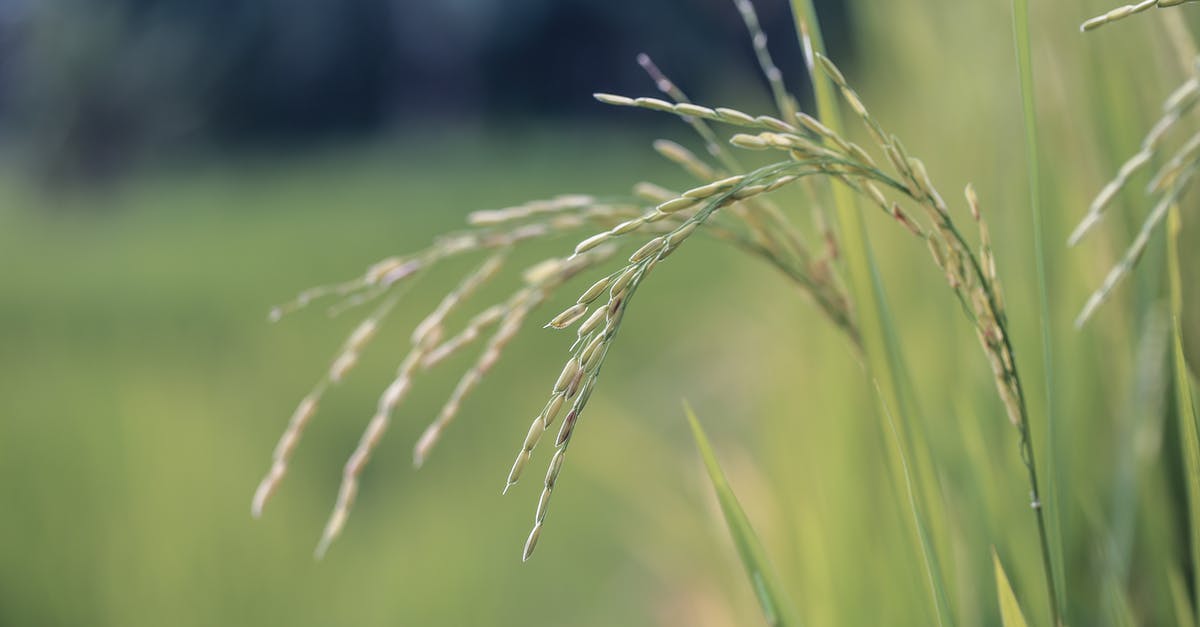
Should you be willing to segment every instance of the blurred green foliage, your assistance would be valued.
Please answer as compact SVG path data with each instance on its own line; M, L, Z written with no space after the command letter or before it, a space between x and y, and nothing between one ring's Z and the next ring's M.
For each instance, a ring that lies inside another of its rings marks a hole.
M303 157L267 155L143 174L116 188L82 194L36 192L14 174L3 177L0 201L0 624L173 625L742 625L758 620L753 592L744 580L678 408L686 396L704 417L722 465L807 625L929 624L928 603L902 500L887 472L886 447L860 367L822 317L771 271L714 243L698 243L670 258L628 316L575 447L537 556L523 566L519 555L537 490L526 483L499 497L511 458L558 368L568 338L530 328L476 394L424 470L410 469L410 446L470 360L462 357L421 379L373 462L346 532L321 564L310 554L333 499L340 470L415 324L468 262L425 277L349 381L332 392L297 454L296 465L261 522L249 518L249 498L293 405L324 370L355 314L329 321L320 306L268 327L266 310L306 286L350 277L381 257L417 248L460 223L464 213L569 191L616 193L645 177L678 187L686 179L652 158L646 138L611 127L522 127L487 136L401 136L394 145L349 146ZM1033 35L1043 137L1051 295L1065 474L1061 479L1068 599L1074 624L1168 624L1176 617L1171 590L1190 575L1180 459L1166 381L1163 266L1160 240L1131 280L1081 333L1069 328L1078 307L1132 236L1147 205L1134 184L1092 241L1069 251L1062 242L1093 194L1135 148L1180 77L1153 13L1081 37L1078 22L1110 7L1106 1L1034 2ZM847 72L866 100L947 192L974 180L990 223L1037 428L1042 429L1039 331L1008 4L929 0L918 3L852 3L861 61ZM1045 607L1037 546L1015 443L975 339L926 255L893 224L870 214L868 221L928 432L942 497L935 533L959 624L999 625L991 549L994 545L1032 625ZM1192 197L1184 206L1185 333L1196 355L1200 220ZM614 110L614 126L647 113ZM1193 20L1200 12L1184 6L1166 17ZM570 248L563 239L540 253Z

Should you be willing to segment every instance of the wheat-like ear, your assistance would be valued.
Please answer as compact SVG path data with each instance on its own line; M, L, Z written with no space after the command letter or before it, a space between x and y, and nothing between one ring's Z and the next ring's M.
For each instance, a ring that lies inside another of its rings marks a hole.
M416 327L411 337L412 348L399 366L395 377L380 397L376 412L367 425L354 452L345 464L336 502L316 550L317 558L322 557L343 529L358 492L361 474L372 454L378 447L396 408L406 396L421 365L440 344L447 316L463 303L468 296L492 278L499 270L503 257L503 252L489 259L462 281L458 287L445 296L436 308ZM463 398L499 360L502 349L513 339L527 317L556 288L584 270L610 257L614 250L609 246L571 260L546 260L526 272L527 285L513 295L504 307L498 330L493 336L479 361L465 374L442 412L421 438L414 454L417 465L421 463L455 414Z
M1192 76L1170 95L1164 104L1164 113L1143 139L1140 149L1121 166L1116 177L1102 188L1089 207L1087 213L1072 233L1068 241L1069 245L1074 246L1101 220L1104 211L1116 196L1127 184L1131 176L1148 164L1162 144L1170 131L1174 129L1184 114L1190 112L1200 100L1200 80Z
M566 330L579 322L572 353L552 387L550 399L530 426L506 480L505 493L519 481L543 433L552 426L559 412L567 409L554 442L555 452L545 475L532 527L523 549L523 560L529 560L542 535L551 498L564 465L565 455L596 384L605 359L616 337L625 314L637 290L656 266L679 248L708 220L721 208L736 202L747 188L757 187L756 193L765 193L771 183L796 167L785 162L685 191L677 198L663 202L647 220L656 220L699 206L698 210L669 232L646 241L631 254L625 267L597 281L578 298L576 304L552 320L549 326ZM587 251L596 242L605 242L621 235L613 230L595 235L582 241L575 249ZM589 317L585 311L607 290L608 298Z
M529 315L546 300L553 290L596 262L609 256L611 249L604 249L581 259L576 263L563 263L546 279L524 289L516 296L499 324L498 329L475 364L462 377L436 418L423 432L414 448L413 458L415 466L420 467L458 413L465 398L497 364L505 348L515 337Z
M1159 5L1159 0L1144 0L1136 4L1124 5L1113 9L1101 15L1086 20L1080 27L1081 31L1084 32L1095 29L1107 24L1156 7Z
M802 183L826 247L820 257L813 255L803 238L778 205L759 193L773 191L787 183L775 180L770 189L758 190L749 185L728 209L729 213L748 229L752 242L738 242L783 271L804 290L837 325L857 344L858 335L849 314L848 298L832 266L837 250L835 235L827 226L815 191L806 179ZM768 115L755 116L735 109L697 105L644 53L637 61L653 80L660 92L674 102L652 98L632 98L609 94L596 94L597 100L611 105L633 107L675 114L688 123L704 142L710 155L717 159L719 165L711 166L699 157L675 143L661 140L654 145L658 152L702 181L716 183L731 172L745 171L738 158L719 138L710 122L755 130L800 133L805 132L793 123ZM785 118L796 117L794 101L783 86L781 77L768 70L775 67L766 48L766 41L752 9L741 8L762 65ZM682 198L665 207L673 210L692 209L696 204ZM717 234L727 233L717 216L710 232Z
M698 233L706 233L768 261L799 285L859 349L861 345L853 311L833 268L815 263L784 212L764 196L815 176L838 180L868 200L927 244L936 264L972 320L994 370L998 389L1011 420L1026 432L1024 399L1009 339L991 247L974 192L968 189L967 204L980 229L979 254L965 241L921 160L910 156L898 138L887 133L830 59L809 50L809 61L831 77L847 105L857 114L885 159L878 162L866 150L794 108L771 59L754 11L743 1L738 5L754 40L755 49L784 119L692 103L646 55L638 60L669 100L597 94L597 99L608 104L665 112L683 118L705 141L715 165L672 142L657 141L655 150L700 179L698 185L678 193L650 184L638 184L633 201L570 195L470 215L471 229L441 238L421 254L384 261L356 281L303 294L293 309L327 293L369 299L393 292L393 285L449 257L484 251L506 250L528 240L552 238L593 226L601 229L577 241L569 258L543 260L524 273L525 285L504 302L477 313L458 333L445 338L445 317L499 269L499 257L492 258L450 292L412 334L412 345L344 469L338 498L316 551L320 556L342 531L357 494L361 473L418 372L440 362L496 327L477 362L464 374L440 413L425 431L413 451L419 466L459 411L463 399L496 365L502 352L535 309L571 278L609 258L621 245L631 244L625 265L595 279L572 304L550 319L547 328L574 330L570 354L541 409L526 432L505 483L505 492L519 481L545 431L560 423L523 558L528 559L542 535L551 497L558 485L565 457L632 300L656 267ZM276 461L261 492L268 496L277 484L300 431L314 412L319 393L307 397L280 445ZM329 382L340 380L357 359L358 346L373 334L379 320L371 319L350 340L328 375ZM764 151L778 160L756 169L744 169L735 155L740 149ZM748 130L723 141L710 123ZM914 206L926 217L923 225L904 205Z
M315 415L323 391L347 375L399 296L398 286L408 285L410 278L448 258L485 251L505 251L528 240L551 238L594 225L606 229L578 242L570 259L549 259L525 271L525 286L502 304L490 306L473 316L461 330L447 338L445 319L467 296L499 271L501 254L492 258L450 292L411 334L412 347L378 401L377 409L344 467L337 500L316 550L321 556L342 531L358 492L361 474L386 431L395 410L411 388L416 375L475 342L490 328L497 327L478 361L462 377L440 413L423 434L414 448L414 461L420 466L458 412L465 397L497 363L503 350L535 308L572 277L612 256L618 245L641 233L648 237L629 257L629 265L596 281L574 304L549 322L555 328L580 327L572 350L584 376L557 386L546 410L539 415L540 429L548 428L565 404L571 407L569 424L555 444L563 450L586 401L630 294L650 267L668 255L717 213L711 199L721 196L719 206L736 208L728 225L713 224L708 233L772 263L813 296L840 326L857 339L847 302L836 291L836 282L822 276L823 283L751 234L763 227L739 206L797 180L790 163L732 177L721 174L675 143L659 142L656 149L699 176L704 184L678 194L650 184L638 184L634 199L602 199L585 195L565 195L497 210L476 211L467 218L471 229L439 238L418 254L384 260L353 281L304 291L295 300L272 311L273 320L326 296L342 296L338 310L386 296L384 303L353 332L323 378L298 406L273 455L272 465L255 494L251 508L257 517L281 482L303 430ZM754 117L728 109L710 109L685 102L673 104L658 100L597 96L604 101L669 111L689 118L704 117L757 129L793 130L793 126L769 116ZM536 441L530 438L524 457L517 461L511 479L515 482ZM608 291L610 301L589 314L592 303ZM679 93L661 77L660 86ZM644 65L657 72L647 58ZM656 204L644 206L647 198Z
M397 303L399 295L395 293L361 322L344 342L325 375L301 401L295 410L273 453L271 467L259 484L252 499L251 510L255 518L261 517L266 504L276 491L287 473L290 461L307 427L317 412L321 398L330 385L341 381L357 362L361 353L374 337L381 323ZM358 289L363 294L370 294L379 289L388 290L413 275L423 267L424 262L419 258L405 260L397 258L375 264L359 279L334 286L307 290L291 303L274 308L271 313L271 320L277 320L286 313L305 307L315 299L330 295L347 295Z
M1075 320L1076 328L1082 327L1108 298L1119 283L1132 272L1147 247L1152 233L1162 222L1171 203L1180 196L1200 165L1200 132L1187 139L1153 175L1145 190L1147 194L1158 197L1156 204L1145 219L1137 235L1122 257L1107 274L1103 282L1088 298ZM1143 139L1139 150L1122 164L1115 177L1101 189L1068 239L1068 245L1077 245L1103 218L1105 210L1112 204L1118 193L1127 187L1132 176L1146 167L1159 153L1174 131L1179 128L1181 119L1200 103L1200 57L1191 64L1192 75L1167 97L1163 105L1163 114ZM1172 6L1181 2L1169 4L1161 3L1155 6Z
M1171 206L1176 203L1200 168L1200 163L1194 163L1176 177L1169 190L1160 199L1148 215L1137 235L1120 260L1109 272L1102 284L1088 299L1075 321L1076 328L1082 327L1111 294L1113 289L1130 273L1145 251L1155 230L1164 220Z
M399 366L396 375L379 400L377 410L365 429L355 450L344 466L342 481L333 513L327 524L316 552L318 557L323 555L332 541L340 534L357 494L360 475L372 453L378 446L389 425L392 413L406 395L422 361L439 342L444 332L443 325L447 316L471 293L496 274L504 258L503 252L490 258L444 298L434 310L414 330L411 336L412 349Z
M1124 5L1113 9L1103 14L1087 20L1081 25L1080 30L1086 32L1108 24L1154 8L1167 8L1191 2L1198 0L1144 0L1135 4Z

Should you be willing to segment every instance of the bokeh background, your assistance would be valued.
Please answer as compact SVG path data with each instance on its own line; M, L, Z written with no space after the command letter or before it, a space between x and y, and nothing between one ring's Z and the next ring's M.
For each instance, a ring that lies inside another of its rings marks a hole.
M746 625L761 620L703 477L680 407L683 397L694 404L802 616L814 625L929 624L928 606L902 499L888 474L886 440L858 366L832 329L793 288L764 267L716 244L699 242L664 265L631 312L582 428L537 555L524 565L519 556L538 494L531 480L500 497L509 464L561 363L567 340L531 324L475 395L425 468L413 470L409 448L472 359L464 355L421 378L369 468L349 527L323 562L311 558L342 468L416 324L469 263L434 272L411 292L350 380L330 391L285 483L261 521L249 517L249 499L293 406L322 374L359 311L330 319L322 304L269 326L265 312L307 286L350 278L379 258L418 249L475 210L568 192L619 194L641 179L681 188L688 180L648 149L657 136L697 145L677 121L646 112L609 109L591 100L591 91L654 95L633 56L646 51L699 102L765 112L770 103L738 14L727 0L520 0L197 1L193 0L0 0L0 625ZM1161 241L1086 331L1070 330L1075 310L1129 241L1150 203L1129 191L1096 237L1076 250L1060 244L1094 193L1137 145L1163 99L1183 77L1154 14L1081 36L1078 23L1109 8L1107 0L1034 2L1034 36L1043 138L1058 407L1065 434L1063 515L1073 605L1092 625L1170 617L1169 572L1158 564L1180 550L1183 500L1162 359ZM886 2L818 2L834 56L884 123L922 157L945 193L974 180L991 222L1027 382L1043 398L1021 121L1008 1L909 0ZM996 546L1028 608L1043 608L1038 559L1013 432L994 398L988 367L927 252L872 215L872 232L944 487L939 546L962 624L996 624L988 551ZM760 0L759 13L789 84L808 101L803 67L786 1ZM1195 286L1197 213L1190 211L1184 266ZM529 258L570 250L571 240L533 245ZM1196 342L1196 289L1190 288L1189 341ZM1173 17L1200 23L1200 10L1183 6Z

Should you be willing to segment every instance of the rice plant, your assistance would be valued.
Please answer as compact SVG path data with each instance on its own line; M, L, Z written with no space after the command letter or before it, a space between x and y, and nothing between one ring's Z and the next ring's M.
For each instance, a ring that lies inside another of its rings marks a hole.
M417 377L456 354L479 347L477 361L465 371L443 408L414 445L413 464L421 466L456 419L465 399L496 366L519 331L540 315L549 329L564 333L569 355L516 448L515 458L501 488L506 492L524 478L544 437L552 450L521 559L531 558L543 533L568 452L611 350L618 350L622 323L641 288L653 289L655 270L696 237L710 237L761 261L782 274L806 296L862 362L898 445L911 509L938 623L954 621L928 528L927 498L910 476L909 461L917 445L904 434L913 420L894 336L900 332L888 316L859 215L861 207L899 227L925 249L976 336L991 371L997 398L1014 431L1017 454L1025 469L1052 625L1064 624L1061 540L1052 540L1045 511L1057 503L1043 499L1031 425L1030 406L983 205L973 186L966 186L959 201L947 202L925 166L873 113L824 50L810 3L794 2L799 34L819 102L817 115L804 112L774 62L752 5L736 2L776 109L766 115L692 101L646 54L637 59L659 94L639 96L596 93L599 103L678 117L702 140L708 154L699 155L670 140L654 141L653 150L696 180L689 189L672 190L651 182L636 182L627 192L605 197L569 195L470 214L466 229L437 238L424 250L383 260L348 282L311 289L271 313L272 320L328 297L336 310L371 303L376 307L345 341L326 372L298 406L274 452L271 465L253 497L252 512L258 517L281 483L306 427L313 420L326 388L344 379L416 276L453 257L478 257L480 265L448 290L441 302L411 333L410 346L343 469L341 486L316 552L322 556L343 531L356 498L363 471ZM1200 166L1200 138L1190 138L1155 175L1147 191L1160 199L1124 258L1085 307L1078 322L1085 321L1136 263L1153 231L1175 205ZM1200 76L1194 66L1190 77L1167 100L1162 117L1112 183L1105 187L1070 240L1073 244L1101 220L1104 211L1133 174L1153 159L1185 113L1200 100ZM501 275L512 250L534 241L573 242L557 255L522 269L520 286L501 302L471 306L471 296ZM1036 149L1028 35L1025 12L1015 13L1031 153L1035 221L1039 222ZM998 555L993 557L1004 625L1026 624ZM1114 10L1083 24L1086 31L1145 10L1183 4L1158 0ZM541 306L560 293L578 294L571 306L552 315L542 315ZM861 144L851 139L840 118L844 107L870 140ZM470 307L476 313L460 328L448 326L449 314ZM1043 260L1039 257L1044 322L1048 317ZM802 190L805 204L777 193L785 188ZM826 214L832 206L840 221L835 230ZM800 214L812 218L816 228L801 228ZM1045 362L1048 377L1054 362L1047 351ZM1048 351L1048 325L1042 335Z

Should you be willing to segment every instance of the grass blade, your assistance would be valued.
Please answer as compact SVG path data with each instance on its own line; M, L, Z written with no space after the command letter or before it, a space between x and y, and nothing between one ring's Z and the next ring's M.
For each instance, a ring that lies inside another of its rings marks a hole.
M1192 627L1196 624L1183 577L1180 573L1178 567L1173 567L1168 574L1168 582L1176 624L1180 627Z
M865 223L855 195L846 186L831 184L842 254L854 300L858 304L856 313L863 342L865 365L880 402L880 413L894 431L894 415L903 427L895 432L900 461L894 462L893 471L903 478L910 497L908 502L914 523L926 576L929 582L933 610L938 626L953 625L953 618L936 554L928 538L930 494L936 494L938 490L928 488L933 482L933 471L927 454L927 440L917 441L913 434L917 424L913 421L915 397L907 377L900 342L890 315ZM833 82L813 65L817 55L827 55L819 20L812 0L791 0L797 32L808 62L819 120L836 134L844 134L844 127ZM915 463L918 480L914 485L908 466L908 458Z
M1041 192L1038 136L1029 15L1029 0L1012 0L1012 11L1015 49L1017 57L1025 134L1034 251L1040 309L1041 333L1045 394L1047 467L1045 477L1046 499L1040 498L1038 484L1033 464L1033 446L1028 439L1031 426L1024 425L1031 486L1034 497L1052 625L1061 625L1065 619L1065 575L1063 571L1062 542L1059 514L1061 500L1057 497L1059 475L1056 434L1054 365L1052 323L1044 235L1045 216L1041 208Z
M1184 448L1185 470L1185 481L1188 498L1188 530L1191 549L1191 560L1193 564L1200 564L1200 427L1198 423L1200 418L1197 414L1192 387L1183 350L1178 316L1174 320L1175 328L1173 343L1173 367L1176 391L1177 413L1181 431L1181 444ZM1200 580L1196 580L1193 592L1193 605L1200 603Z
M997 590L997 594L1003 627L1027 627L1027 623L998 556L993 548L992 553Z
M1172 205L1168 219L1168 267L1173 335L1172 344L1174 383L1185 466L1185 481L1188 505L1188 528L1192 567L1200 563L1200 421L1195 404L1191 378L1184 353L1181 321L1182 311L1182 287L1179 263L1179 238L1181 223L1178 205ZM1200 578L1195 578L1193 593L1193 607L1200 607Z
M785 618L789 606L782 595L782 589L770 569L766 554L754 530L740 505L717 460L709 442L690 405L684 403L684 409L695 440L738 554L744 566L767 623L773 627L798 624Z

